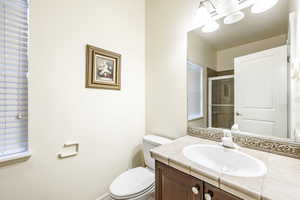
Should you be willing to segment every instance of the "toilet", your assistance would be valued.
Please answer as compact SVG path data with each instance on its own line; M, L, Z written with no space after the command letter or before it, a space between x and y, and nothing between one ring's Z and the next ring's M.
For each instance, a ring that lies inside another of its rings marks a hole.
M154 159L152 159L150 154L150 150L160 145L167 144L173 141L159 136L152 135L148 135L143 137L143 151L146 167L139 167L131 169L123 173L116 178L112 183L109 188L110 192L110 198L114 200L148 200L155 189L155 175L154 171L155 163Z

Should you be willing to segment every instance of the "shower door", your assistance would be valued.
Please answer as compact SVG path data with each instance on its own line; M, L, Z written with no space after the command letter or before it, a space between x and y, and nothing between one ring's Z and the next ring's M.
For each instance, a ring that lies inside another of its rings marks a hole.
M208 117L209 127L230 129L234 123L234 76L232 75L226 75L228 76L223 76L213 77L209 78L209 95L208 103L209 101L208 108Z

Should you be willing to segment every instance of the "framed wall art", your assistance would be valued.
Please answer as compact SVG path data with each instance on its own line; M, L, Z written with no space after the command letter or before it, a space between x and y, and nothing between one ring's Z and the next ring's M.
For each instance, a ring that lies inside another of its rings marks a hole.
M106 89L121 90L121 81L120 77L121 73L121 55L110 51L99 48L89 45L87 45L86 50L86 88L99 88Z

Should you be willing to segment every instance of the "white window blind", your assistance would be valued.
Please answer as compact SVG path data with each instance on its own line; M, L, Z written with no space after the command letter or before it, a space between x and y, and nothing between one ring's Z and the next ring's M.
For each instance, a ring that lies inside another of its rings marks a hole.
M28 113L28 90L27 83L28 61L27 51L28 33L28 2L25 0L0 0L0 159L24 152L28 151Z
M188 82L187 86L188 94L188 120L191 120L203 117L203 68L198 65L191 63L193 62L188 61L187 64L187 78Z

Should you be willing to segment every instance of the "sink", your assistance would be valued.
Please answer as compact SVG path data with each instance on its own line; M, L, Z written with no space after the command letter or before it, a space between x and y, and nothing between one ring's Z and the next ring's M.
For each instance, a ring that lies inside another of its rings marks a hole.
M195 163L204 167L217 171L217 172L233 176L244 177L257 177L265 175L267 171L265 164L261 161L236 149L229 149L222 146L214 145L207 145L197 144L188 146L183 149L183 153L186 158Z

